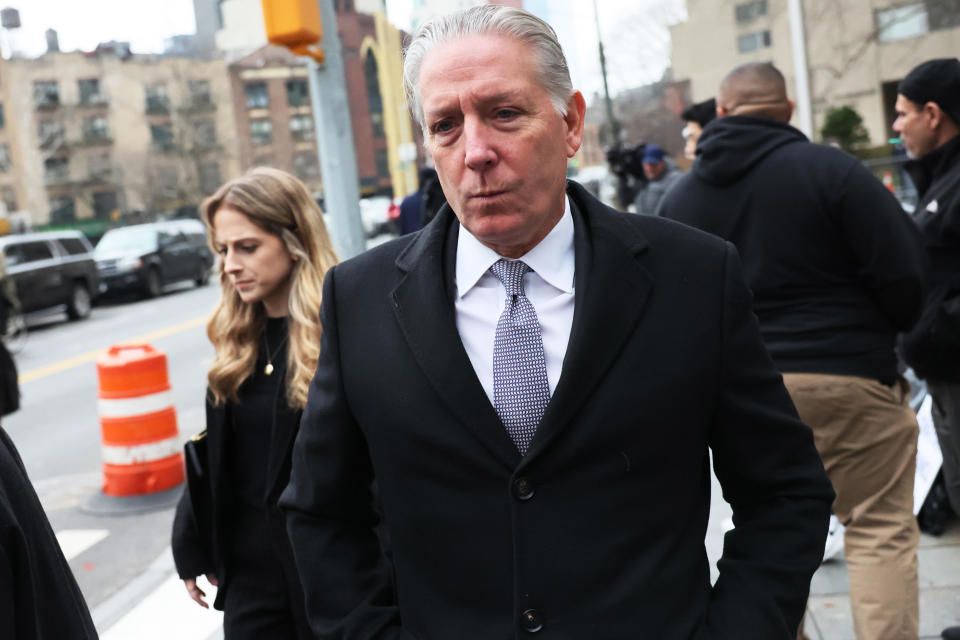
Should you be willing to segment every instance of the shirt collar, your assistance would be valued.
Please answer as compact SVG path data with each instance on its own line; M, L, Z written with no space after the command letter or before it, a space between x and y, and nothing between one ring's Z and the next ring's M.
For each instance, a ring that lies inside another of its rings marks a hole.
M574 251L574 227L568 197L565 197L562 217L544 239L520 258L546 282L557 289L566 293L573 293L575 268ZM456 260L456 277L457 295L462 298L478 283L480 279L501 256L475 238L464 226L460 224Z

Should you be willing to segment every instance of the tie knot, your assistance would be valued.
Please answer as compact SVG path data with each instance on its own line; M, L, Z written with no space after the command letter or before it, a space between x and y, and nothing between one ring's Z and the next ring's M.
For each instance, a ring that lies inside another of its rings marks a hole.
M524 295L523 277L531 269L525 262L518 260L509 260L501 258L490 267L491 272L502 282L506 290L507 296L513 296Z

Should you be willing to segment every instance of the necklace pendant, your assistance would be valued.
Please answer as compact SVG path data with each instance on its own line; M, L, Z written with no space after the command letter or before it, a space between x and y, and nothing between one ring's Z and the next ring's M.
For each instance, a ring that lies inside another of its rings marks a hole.
M268 362L264 368L264 373L268 376L272 374L274 370L274 365L273 367L272 363Z

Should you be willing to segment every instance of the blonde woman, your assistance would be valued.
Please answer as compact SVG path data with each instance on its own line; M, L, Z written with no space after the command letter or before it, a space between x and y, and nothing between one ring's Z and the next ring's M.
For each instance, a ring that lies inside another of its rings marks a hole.
M292 445L319 353L321 328L318 319L323 277L336 260L320 211L304 184L286 172L260 167L224 185L201 205L211 247L218 253L222 297L206 329L217 354L208 375L206 455L203 487L190 486L178 506L173 529L173 550L177 568L191 598L204 607L209 607L195 579L204 573L219 590L213 607L223 610L226 640L277 638L305 639L311 636L305 617L303 596L281 514L275 505L288 480Z

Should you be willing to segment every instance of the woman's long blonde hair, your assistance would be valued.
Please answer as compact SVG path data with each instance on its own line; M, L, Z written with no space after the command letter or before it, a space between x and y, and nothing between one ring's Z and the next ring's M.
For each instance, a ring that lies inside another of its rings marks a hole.
M320 209L303 183L291 174L277 169L259 167L223 185L201 204L201 215L207 229L208 241L216 254L213 222L216 211L225 206L244 214L257 226L281 239L294 260L290 277L292 282L288 302L288 332L286 391L287 402L292 408L305 408L309 384L315 371L320 349L321 328L319 320L323 277L337 261ZM223 260L218 260L218 267L222 291L221 298L207 326L207 334L214 346L216 355L208 374L208 384L215 404L219 405L228 400L237 401L240 385L254 372L259 350L259 337L266 326L266 313L262 303L250 304L244 303L224 270Z

